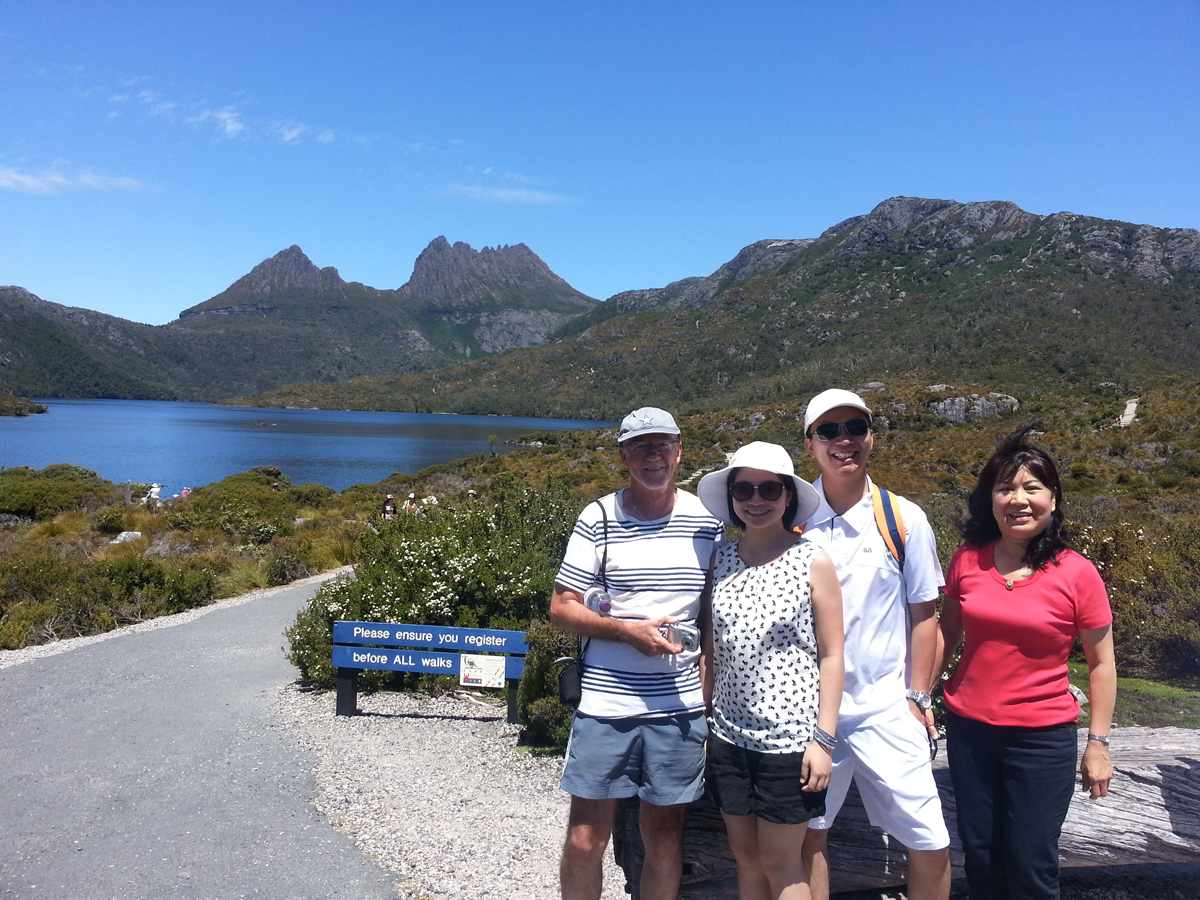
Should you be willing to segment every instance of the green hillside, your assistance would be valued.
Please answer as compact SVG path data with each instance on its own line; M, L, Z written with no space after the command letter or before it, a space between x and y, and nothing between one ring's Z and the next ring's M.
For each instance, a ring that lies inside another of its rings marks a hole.
M252 402L282 405L612 418L647 401L688 410L714 409L809 394L831 384L862 383L915 372L922 379L995 383L1014 393L1111 383L1130 390L1200 371L1200 236L1194 230L1160 229L1073 215L1034 216L1009 203L972 204L897 198L806 241L762 241L707 279L692 279L658 290L618 295L568 326L571 332L556 342L427 373L387 379L363 378L340 384L286 386Z

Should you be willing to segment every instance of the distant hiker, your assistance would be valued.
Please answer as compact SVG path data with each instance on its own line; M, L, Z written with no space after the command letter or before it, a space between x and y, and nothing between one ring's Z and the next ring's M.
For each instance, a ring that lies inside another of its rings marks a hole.
M1066 546L1061 482L1050 455L1026 442L1033 425L1016 430L999 442L968 500L968 519L961 528L964 540L951 561L941 621L941 657L933 675L939 675L966 633L961 660L945 688L950 771L956 798L958 828L972 900L1006 900L1010 897L1050 900L1059 897L1059 837L1076 782L1078 700L1071 693L1067 662L1077 636L1088 661L1090 716L1086 745L1078 766L1083 790L1093 799L1107 796L1112 772L1108 744L1117 687L1110 602L1103 581L1094 564Z
M419 509L417 502L415 493L410 493L407 498L402 508L405 513L411 515L417 513Z
M832 388L811 399L805 414L805 447L822 472L815 484L821 503L804 524L803 534L831 555L840 577L845 628L845 678L825 816L811 820L802 850L814 900L827 900L829 891L828 835L853 778L872 824L883 828L908 848L908 897L912 900L946 900L950 889L949 838L930 762L936 751L929 688L937 641L936 601L943 578L934 534L921 508L874 485L867 473L873 444L871 410L856 393ZM885 511L903 520L903 531L883 533L875 512L878 499L883 519L885 498L896 502ZM899 544L894 555L888 543Z
M393 494L387 494L382 506L382 518L385 520L392 520L397 512L395 500Z
M645 852L640 895L647 900L677 896L682 870L682 834L685 805L703 794L704 744L708 733L700 673L701 650L668 640L661 629L669 623L696 623L713 549L721 542L723 528L694 495L677 489L674 476L681 459L680 431L670 413L650 407L635 410L622 421L617 443L621 461L629 470L630 485L587 506L575 524L551 597L550 618L556 626L584 637L582 695L572 725L561 785L572 797L560 872L562 897L599 899L602 888L602 860L620 798L640 797L640 820ZM596 608L584 605L584 594L602 585L610 599Z

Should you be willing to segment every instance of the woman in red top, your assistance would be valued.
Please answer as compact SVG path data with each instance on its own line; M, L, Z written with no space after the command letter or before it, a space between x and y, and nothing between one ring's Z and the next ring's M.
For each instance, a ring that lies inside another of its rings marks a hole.
M1091 728L1081 762L1082 787L1093 799L1107 795L1112 770L1107 747L1116 690L1111 609L1102 579L1089 561L1067 547L1060 480L1051 456L1025 442L1032 424L1003 439L981 473L968 502L969 517L962 527L965 542L951 561L940 625L939 672L966 635L959 667L945 686L949 763L956 796L957 821L972 900L1055 900L1058 896L1058 840L1075 783L1078 703L1069 690L1067 660L1077 635L1088 660Z

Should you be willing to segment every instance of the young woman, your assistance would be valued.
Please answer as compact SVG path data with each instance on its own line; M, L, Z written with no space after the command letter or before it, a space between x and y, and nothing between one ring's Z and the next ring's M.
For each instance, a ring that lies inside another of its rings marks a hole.
M720 807L737 864L740 900L807 900L810 894L800 850L808 820L823 813L844 676L841 594L836 571L829 556L791 530L794 522L803 522L818 506L814 487L799 478L784 447L756 441L736 451L726 469L704 476L697 491L704 506L716 517L745 529L741 539L716 550L703 624L706 667L704 682L710 713L706 779Z
M1111 608L1101 576L1088 560L1066 547L1061 485L1052 457L1025 442L1032 425L1004 437L983 470L968 503L969 518L962 527L964 541L951 562L942 617L937 672L941 672L965 634L965 644L957 670L945 686L949 763L956 796L957 820L972 900L1055 900L1059 895L1058 839L1075 783L1078 703L1069 690L1067 659L1078 635L1089 665L1090 731L1080 765L1083 787L1093 799L1106 796L1112 773L1107 746L1116 690Z

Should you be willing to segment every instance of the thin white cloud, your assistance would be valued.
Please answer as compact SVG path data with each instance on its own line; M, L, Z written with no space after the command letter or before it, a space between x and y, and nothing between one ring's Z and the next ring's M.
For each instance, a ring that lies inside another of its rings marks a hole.
M80 189L98 190L142 191L148 189L148 185L136 179L125 176L107 176L85 171L72 174L50 171L39 173L22 172L10 167L0 166L0 190L6 190L38 194L51 194Z
M290 123L274 122L269 127L271 132L276 136L284 143L291 143L296 141L309 130L308 126Z
M570 197L546 192L521 189L501 188L491 188L475 185L451 184L445 190L445 194L452 197L483 202L526 205L554 205L572 202Z
M236 108L231 106L227 106L220 109L207 109L185 120L190 125L213 124L222 135L227 138L236 138L248 127L241 121L240 114Z
M336 133L332 130L326 129L319 132L318 133L315 138L319 143L326 144L334 142L336 139Z
M178 103L167 100L159 93L151 90L143 90L138 93L137 98L146 108L151 115L157 115L172 118L178 108Z

